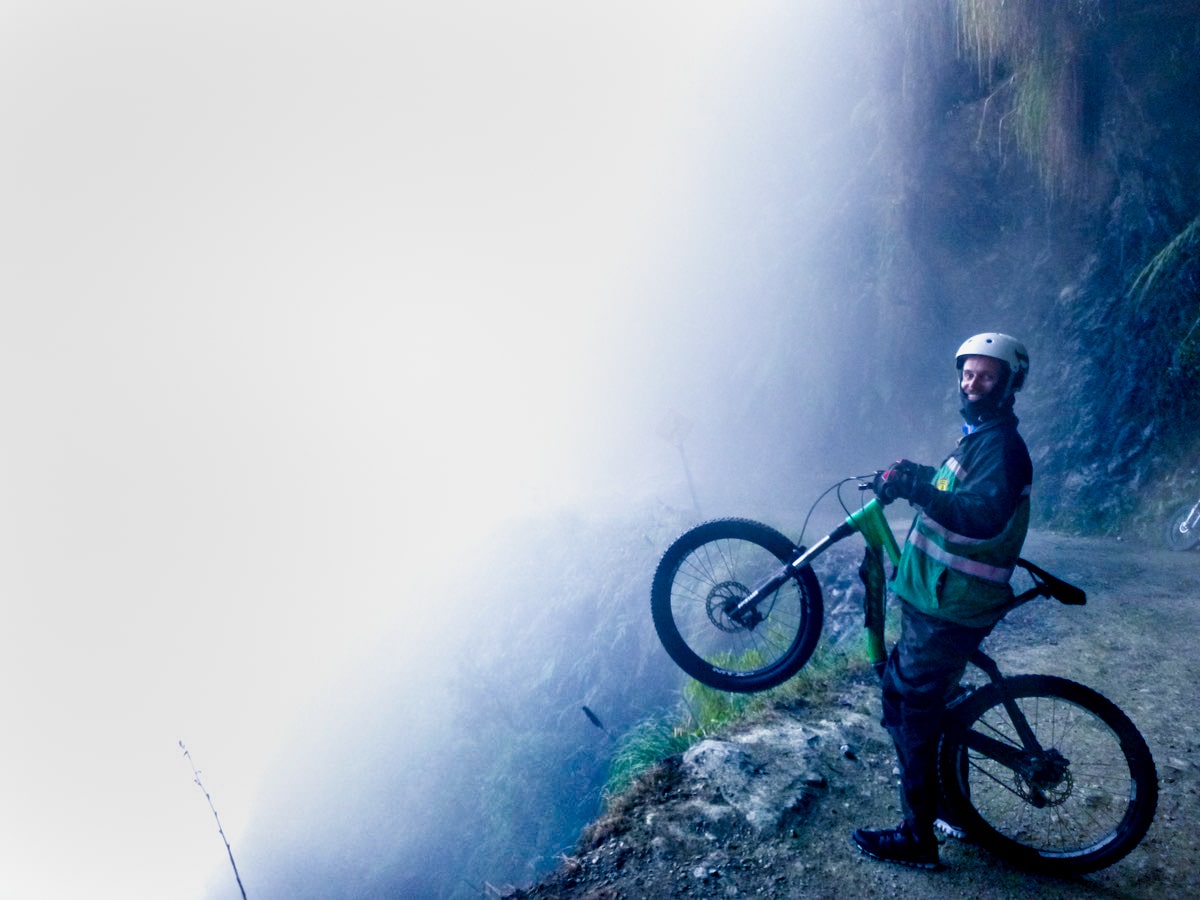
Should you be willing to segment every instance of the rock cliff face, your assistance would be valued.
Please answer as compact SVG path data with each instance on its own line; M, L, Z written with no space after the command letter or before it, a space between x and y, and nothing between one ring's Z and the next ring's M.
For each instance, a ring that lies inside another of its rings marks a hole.
M1022 406L1038 424L1027 432L1039 474L1035 511L1047 523L1109 533L1158 521L1179 489L1193 493L1200 448L1200 394L1192 389L1200 369L1200 114L1200 5L1193 2L1119 4L1088 0L1063 4L958 2L893 4L877 16L881 37L878 104L892 111L881 132L891 161L878 221L889 254L879 259L874 281L888 331L907 343L960 335L988 318L1011 323L1029 344L1035 367Z
M773 353L754 343L756 389L771 402L746 401L745 420L730 423L730 434L762 429L764 414L809 410L806 435L778 441L790 453L807 438L815 441L808 468L855 447L876 448L876 457L851 463L877 467L881 429L896 453L931 459L945 451L946 434L929 435L958 408L948 377L932 380L931 361L949 359L965 336L994 329L1015 333L1029 344L1033 370L1017 407L1036 464L1035 521L1097 533L1148 532L1200 482L1200 392L1190 389L1200 373L1200 10L1196 0L1118 4L1109 0L866 0L852 35L837 38L846 62L836 78L854 83L837 96L844 107L816 122L805 118L806 68L773 75L785 94L793 78L797 100L773 106L769 122L740 123L780 154L715 253L734 257L745 244L757 248L732 289L750 297L773 291L780 299L767 313L781 338ZM831 156L839 163L814 170L811 158Z

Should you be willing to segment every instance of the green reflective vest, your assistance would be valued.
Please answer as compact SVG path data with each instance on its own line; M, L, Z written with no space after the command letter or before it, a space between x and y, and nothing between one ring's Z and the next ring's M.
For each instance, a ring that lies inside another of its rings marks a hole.
M1014 594L1009 582L1027 533L1030 513L1029 488L1026 484L1012 516L998 535L987 539L971 538L954 532L919 512L913 522L892 585L894 592L923 613L973 627L990 626L1002 617ZM953 492L962 474L959 462L951 456L934 475L932 481L937 490Z

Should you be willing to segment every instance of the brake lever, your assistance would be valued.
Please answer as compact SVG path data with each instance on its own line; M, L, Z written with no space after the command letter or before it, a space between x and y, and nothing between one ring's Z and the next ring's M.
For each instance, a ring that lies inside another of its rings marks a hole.
M858 489L861 491L873 490L874 479L878 476L882 474L884 470L880 469L875 472L873 476L855 476L858 481ZM871 478L871 481L864 481L863 478Z

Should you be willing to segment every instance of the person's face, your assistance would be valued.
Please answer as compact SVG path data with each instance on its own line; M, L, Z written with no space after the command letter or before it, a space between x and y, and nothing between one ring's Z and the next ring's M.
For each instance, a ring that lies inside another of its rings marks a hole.
M996 389L1001 376L1002 363L995 358L980 356L968 356L963 363L960 386L969 401L974 402L992 394Z

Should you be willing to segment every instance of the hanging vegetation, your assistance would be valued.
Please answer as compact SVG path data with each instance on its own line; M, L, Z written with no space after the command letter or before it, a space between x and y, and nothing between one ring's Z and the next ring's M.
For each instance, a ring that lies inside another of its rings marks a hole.
M1053 2L1046 0L958 0L959 54L973 59L980 78L991 90L989 101L998 112L997 139L1002 156L1011 141L1032 164L1051 194L1071 192L1088 182L1090 155L1098 135L1103 94L1102 51L1098 37L1103 19L1101 0Z
M1182 378L1190 382L1200 374L1200 217L1196 217L1154 255L1133 280L1128 294L1135 306L1149 319L1151 307L1155 318L1173 347L1159 383L1158 402L1172 422L1191 421L1200 413L1200 399L1194 391L1177 391L1177 385ZM1195 443L1194 428L1177 429L1184 445Z

